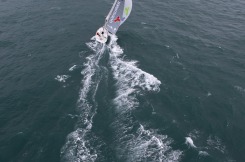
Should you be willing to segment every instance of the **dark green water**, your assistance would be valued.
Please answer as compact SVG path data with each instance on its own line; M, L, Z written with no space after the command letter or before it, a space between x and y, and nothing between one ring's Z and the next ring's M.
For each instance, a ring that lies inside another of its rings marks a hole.
M108 12L113 2L112 0L93 1L83 0L70 1L60 0L21 0L0 0L0 140L0 162L48 162L69 161L73 162L84 161L126 161L133 162L137 161L224 162L241 162L245 161L245 31L245 2L241 0L203 1L199 0L133 1L133 9L129 18L117 32L118 40L111 46L103 47L90 40L94 33L104 22L104 17ZM186 145L186 137L190 137L196 147ZM114 52L122 48L124 52Z

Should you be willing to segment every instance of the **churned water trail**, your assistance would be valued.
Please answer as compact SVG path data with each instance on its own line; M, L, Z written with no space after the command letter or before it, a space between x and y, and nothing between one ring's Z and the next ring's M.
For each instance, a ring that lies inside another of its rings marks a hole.
M171 149L170 144L174 141L166 135L161 134L155 129L146 129L143 124L134 117L133 112L136 108L140 106L139 100L137 99L138 95L144 95L144 92L156 92L160 91L160 87L161 82L157 78L150 74L144 71L137 67L136 61L131 61L123 59L123 50L116 42L117 38L116 36L111 39L109 57L110 57L109 61L112 69L113 76L116 81L116 96L113 101L113 106L115 109L115 118L112 124L112 128L113 128L115 132L114 141L116 150L117 158L123 161L127 161L131 162L138 161L174 161L179 161L183 151Z
M99 62L102 57L105 49L105 45L99 44L92 38L91 42L87 43L87 45L90 49L95 51L87 57L86 56L86 61L84 65L84 68L81 73L83 75L82 86L79 93L79 98L77 102L77 108L79 113L78 122L76 125L76 131L72 132L67 136L67 140L65 144L61 150L61 161L72 161L76 162L81 161L95 161L99 153L99 146L102 141L99 140L91 131L93 123L93 119L96 114L97 108L97 103L95 99L95 96L100 82L103 74L103 69L99 66ZM100 144L98 145L93 145L94 140L95 141Z
M92 130L93 124L93 120L97 112L98 104L95 97L102 77L109 74L103 73L103 69L99 64L102 57L106 52L105 51L107 48L109 52L109 57L108 64L116 83L115 87L116 95L112 102L112 107L115 112L115 115L110 126L115 133L113 136L113 143L107 143L111 147L115 147L116 160L129 161L179 161L183 151L172 149L171 144L174 140L166 135L159 133L158 129L145 128L144 123L142 123L134 117L133 112L140 104L137 98L138 95L144 96L144 92L159 92L161 82L155 77L137 67L137 61L132 61L123 59L123 50L117 43L117 36L112 36L110 43L107 45L103 45L94 41L87 43L87 45L93 52L91 55L87 56L82 72L83 78L82 83L82 87L79 93L79 97L77 104L79 114L78 121L76 125L76 130L72 132L67 136L67 140L61 151L61 157L62 161L96 161L99 157L105 155L100 154L100 147L105 144Z

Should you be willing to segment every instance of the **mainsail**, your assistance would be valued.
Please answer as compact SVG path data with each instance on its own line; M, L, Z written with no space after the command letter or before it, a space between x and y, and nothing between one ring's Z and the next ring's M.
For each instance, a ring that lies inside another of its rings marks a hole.
M105 27L108 31L109 33L114 34L115 34L120 26L121 25L123 24L130 14L132 9L132 0L115 0L114 4L106 18Z

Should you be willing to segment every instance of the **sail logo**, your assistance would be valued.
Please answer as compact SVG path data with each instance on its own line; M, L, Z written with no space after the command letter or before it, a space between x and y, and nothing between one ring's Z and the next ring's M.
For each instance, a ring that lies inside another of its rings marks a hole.
M119 1L118 1L115 7L115 9L110 19L110 23L113 23L113 21L116 15L121 2Z
M124 10L126 16L128 16L130 8L131 7L126 7Z
M116 22L120 22L121 21L119 16L113 21Z

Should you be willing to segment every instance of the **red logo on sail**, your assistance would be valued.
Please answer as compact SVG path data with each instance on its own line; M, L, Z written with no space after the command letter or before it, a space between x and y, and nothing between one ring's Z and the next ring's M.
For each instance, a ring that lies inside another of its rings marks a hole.
M113 21L116 22L120 22L121 21L119 16Z

